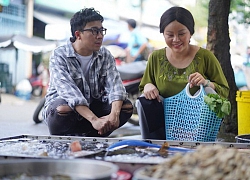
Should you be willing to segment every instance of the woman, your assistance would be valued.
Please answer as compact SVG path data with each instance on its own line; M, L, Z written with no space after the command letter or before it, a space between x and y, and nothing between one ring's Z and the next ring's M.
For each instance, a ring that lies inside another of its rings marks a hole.
M187 83L190 83L190 91L192 95L199 90L200 85L211 88L217 92L221 96L226 98L229 93L229 87L220 65L216 57L209 51L203 48L190 44L190 40L194 32L194 20L192 14L187 10L181 7L172 7L163 13L160 20L160 33L164 33L163 34L167 47L154 51L149 58L146 70L138 89L143 92L143 96L137 101L137 105L142 137L144 139L166 139L165 128L164 112L162 104L162 98L166 98L177 94L184 89Z

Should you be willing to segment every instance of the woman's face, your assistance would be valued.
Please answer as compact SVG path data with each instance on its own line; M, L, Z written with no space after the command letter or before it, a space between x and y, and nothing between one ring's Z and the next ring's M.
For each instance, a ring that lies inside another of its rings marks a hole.
M176 21L173 21L165 27L163 34L166 43L168 47L172 49L175 52L180 52L186 48L188 47L190 40L191 36L190 32L187 28L187 27L180 23Z

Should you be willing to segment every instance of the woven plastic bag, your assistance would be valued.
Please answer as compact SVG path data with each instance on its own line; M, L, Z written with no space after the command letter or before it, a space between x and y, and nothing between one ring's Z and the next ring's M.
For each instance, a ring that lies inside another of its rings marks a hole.
M202 84L199 91L192 96L189 90L189 82L184 89L179 93L171 97L164 99L164 111L166 131L166 140L188 141L192 141L209 142L215 141L221 124L221 119L217 117L215 113L210 110L208 106L204 101L204 96L206 93Z

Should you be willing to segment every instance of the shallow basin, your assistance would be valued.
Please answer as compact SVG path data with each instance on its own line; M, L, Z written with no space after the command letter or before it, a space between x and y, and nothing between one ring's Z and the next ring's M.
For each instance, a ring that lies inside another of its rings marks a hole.
M16 160L12 159L10 160L4 160L0 161L0 179L6 176L8 177L11 176L18 177L22 175L29 177L31 177L44 176L43 179L50 177L59 176L59 179L72 179L101 180L110 180L113 174L118 171L118 166L111 163L102 161L94 160L83 159L63 160L58 160L36 159L25 159L21 160L21 159Z

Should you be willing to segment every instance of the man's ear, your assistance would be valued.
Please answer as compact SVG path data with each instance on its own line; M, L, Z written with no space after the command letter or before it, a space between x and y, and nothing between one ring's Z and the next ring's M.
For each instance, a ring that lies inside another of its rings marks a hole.
M80 36L81 31L80 33L80 31L75 31L75 35L76 39L82 38Z

